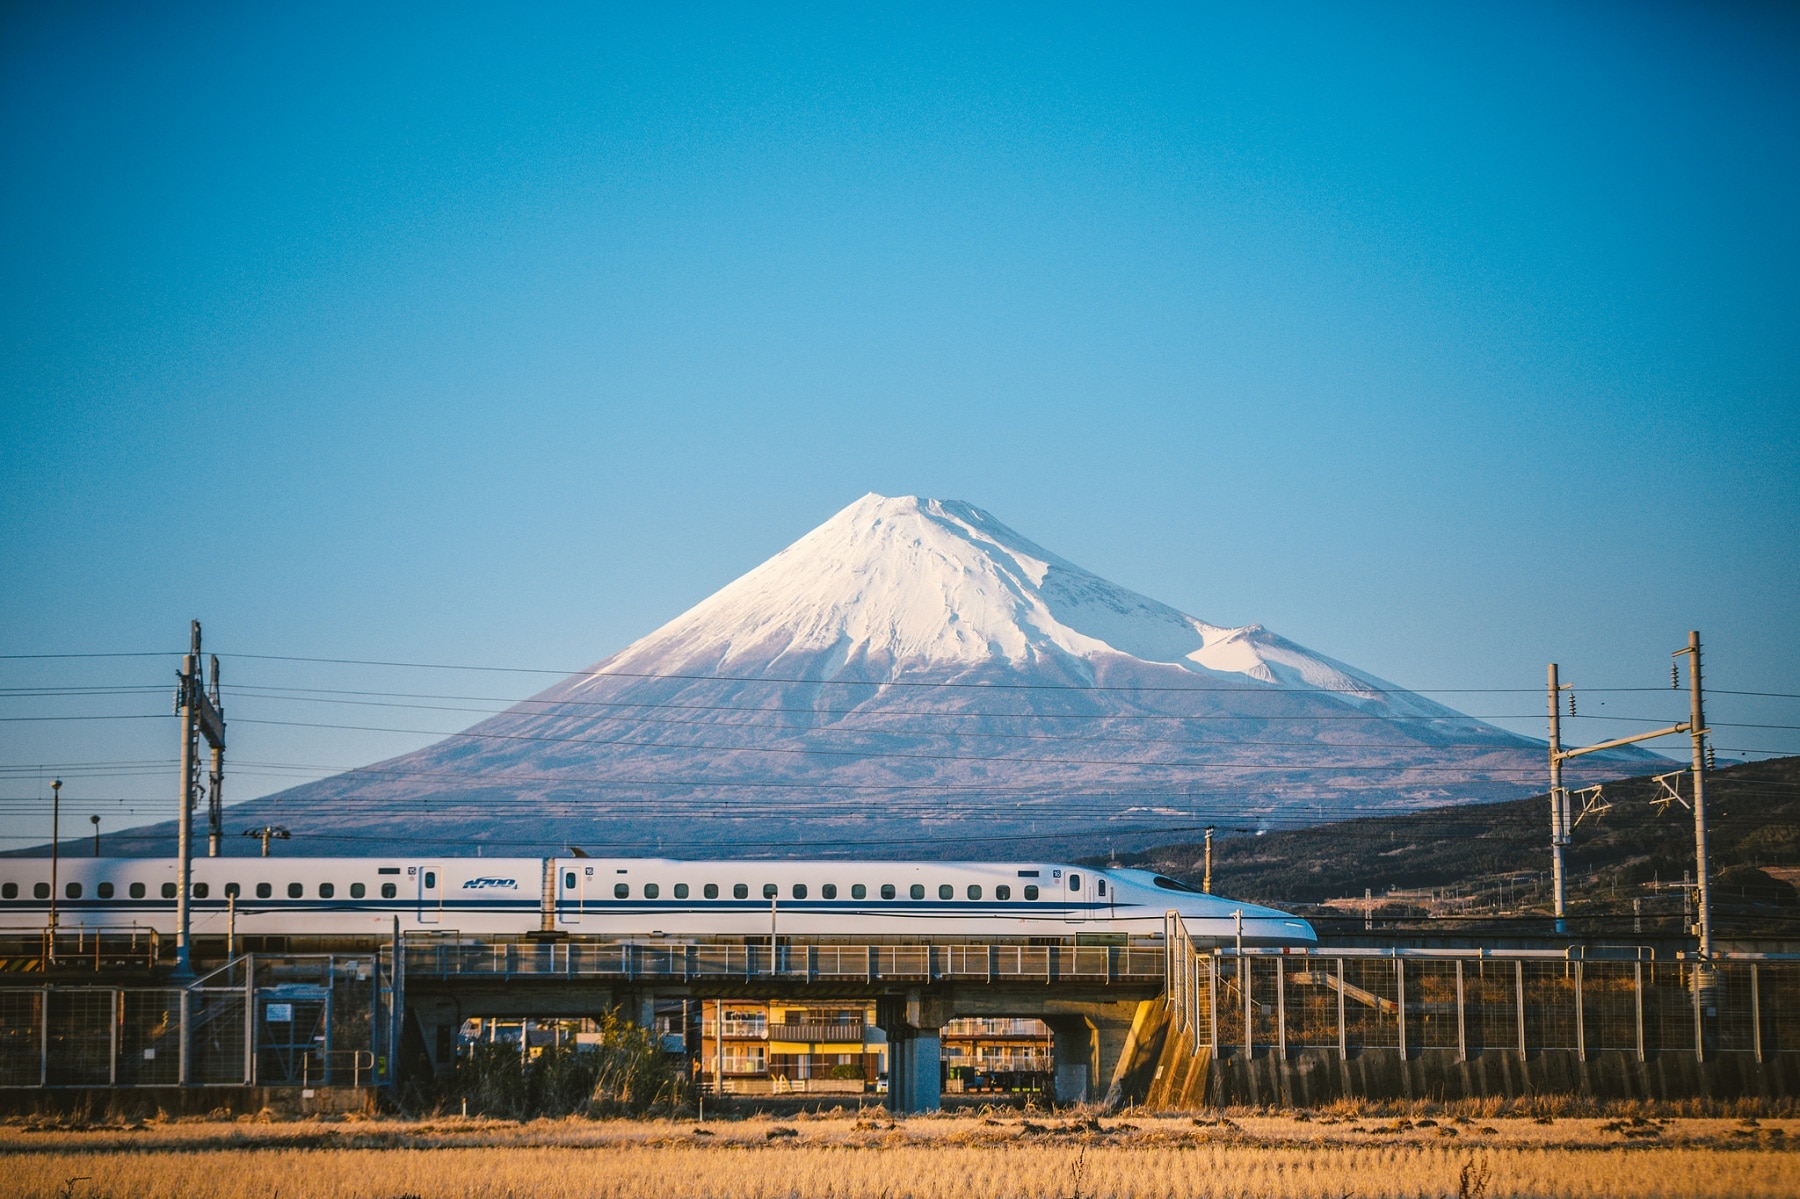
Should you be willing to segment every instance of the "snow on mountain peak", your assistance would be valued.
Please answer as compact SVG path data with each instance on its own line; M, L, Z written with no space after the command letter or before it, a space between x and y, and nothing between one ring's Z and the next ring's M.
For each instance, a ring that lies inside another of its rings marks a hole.
M1023 669L1052 662L1078 677L1091 676L1095 664L1128 660L1287 686L1314 687L1371 699L1387 686L1255 626L1219 627L1116 585L1046 550L967 502L868 494L855 501L782 551L609 660L599 672L706 673L831 678L851 667L859 677L892 677L904 671L953 672L991 664Z

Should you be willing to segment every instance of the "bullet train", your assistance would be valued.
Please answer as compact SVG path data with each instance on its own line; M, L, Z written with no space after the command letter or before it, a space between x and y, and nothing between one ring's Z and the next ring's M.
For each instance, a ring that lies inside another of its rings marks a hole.
M194 858L189 923L194 936L224 935L231 920L238 935L376 935L432 929L484 936L558 931L572 935L691 938L757 936L1026 938L1096 934L1159 935L1168 911L1180 912L1190 936L1200 943L1300 946L1317 942L1310 924L1285 912L1203 893L1172 879L1139 870L1101 869L1051 862L993 862L686 860L627 858ZM55 908L58 927L118 930L134 926L172 935L176 926L177 864L173 859L64 858L57 867ZM0 858L0 929L42 928L51 914L51 863L47 858Z

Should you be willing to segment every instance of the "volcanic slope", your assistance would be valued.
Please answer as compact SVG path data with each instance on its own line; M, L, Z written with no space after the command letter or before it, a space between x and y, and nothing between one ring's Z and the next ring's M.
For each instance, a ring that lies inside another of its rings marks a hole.
M532 853L579 845L592 852L999 856L1166 842L1170 832L1225 815L1240 823L1525 795L1541 776L1543 747L1294 644L1260 626L1218 627L1111 583L1059 557L967 503L870 494L650 635L523 703L422 750L239 806L232 818L285 824L315 852L376 852L397 848ZM1644 754L1583 764L1601 777L1643 768Z

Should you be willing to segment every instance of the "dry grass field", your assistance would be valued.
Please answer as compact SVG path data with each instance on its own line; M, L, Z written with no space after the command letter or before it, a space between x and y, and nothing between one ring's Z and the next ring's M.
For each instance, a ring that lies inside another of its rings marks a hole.
M1791 1197L1800 1192L1800 1119L1584 1118L1356 1118L1229 1113L1216 1117L981 1114L890 1120L878 1112L719 1121L546 1121L430 1120L164 1121L79 1128L17 1122L0 1127L0 1193L30 1199L822 1199L1186 1199L1217 1196L1304 1199L1451 1197Z

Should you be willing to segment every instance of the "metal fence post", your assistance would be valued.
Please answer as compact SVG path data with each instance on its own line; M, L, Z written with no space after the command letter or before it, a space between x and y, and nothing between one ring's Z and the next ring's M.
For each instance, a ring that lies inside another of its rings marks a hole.
M1347 1045L1346 1006L1344 987L1344 961L1341 957L1334 960L1338 984L1336 988L1337 1010L1337 1030L1340 1061L1348 1061Z
M1642 1062L1646 1060L1645 1044L1643 965L1641 959L1634 963L1634 996L1636 1051L1638 1061Z
M1463 961L1459 958L1456 963L1456 1004L1458 1043L1458 1062L1467 1062L1466 1014L1464 970Z
M1528 1057L1526 1030L1525 994L1523 975L1523 961L1515 961L1516 1009L1518 1040L1518 1049L1520 1060L1525 1061Z
M1583 961L1579 958L1574 961L1574 1002L1578 1060L1585 1062L1586 1058L1584 998L1584 976Z
M1703 961L1696 964L1693 972L1691 988L1694 1042L1695 1061L1704 1062L1704 1033L1702 1007L1703 973L1706 963Z
M178 1062L177 1077L178 1085L186 1086L189 1082L190 1059L190 1050L191 990L184 986L180 992L178 1011L179 1017L178 1042Z
M49 1028L49 1002L51 991L50 986L40 988L38 1009L40 1050L40 1072L39 1087L48 1086Z
M1285 1013L1285 969L1283 957L1277 957L1276 962L1277 1018L1277 1050L1280 1060L1285 1061L1287 1056L1286 1018Z
M1754 1060L1760 1064L1764 1061L1762 1028L1760 1013L1759 971L1757 963L1753 962L1749 965L1750 975L1750 984L1752 1037Z
M1209 1044L1212 1060L1216 1062L1219 1054L1219 1041L1217 999L1220 970L1217 950L1208 958L1209 974L1208 998L1209 1004Z
M123 1008L122 989L114 989L112 993L111 1016L111 1025L109 1031L109 1085L117 1086L117 1067L119 1052L119 1037Z
M254 1085L255 1065L255 1033L257 1021L254 986L253 958L246 956L243 960L245 967L244 999L245 1007L244 1066L244 1085Z
M1406 1006L1404 972L1404 959L1396 954L1395 960L1396 974L1396 993L1397 1037L1399 1053L1403 1061L1407 1055L1406 1020L1405 1012Z
M1239 952L1237 959L1237 968L1243 1002L1244 1042L1246 1062L1254 1058L1253 1034L1252 981L1249 959Z

